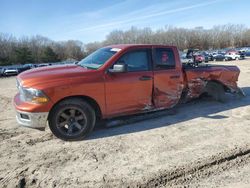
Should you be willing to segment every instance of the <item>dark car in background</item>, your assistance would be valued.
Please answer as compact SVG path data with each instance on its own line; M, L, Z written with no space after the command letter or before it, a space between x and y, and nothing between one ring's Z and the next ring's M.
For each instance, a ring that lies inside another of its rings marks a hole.
M202 54L204 58L204 62L206 63L212 60L210 56L209 57L209 53L205 52L201 52L201 56Z
M212 53L208 53L208 59L209 61L213 61L214 57L213 59L213 54Z
M4 76L3 75L4 68L0 67L0 77Z
M225 61L226 59L225 54L221 53L214 53L213 56L213 61Z
M37 68L38 67L42 67L49 66L53 65L50 63L41 63L43 64L38 64Z
M244 51L239 51L240 59L245 59L246 55L246 52Z
M245 57L250 57L250 51L245 51Z
M22 66L18 67L18 72L20 73L25 71L36 67L36 65L32 64L25 64Z

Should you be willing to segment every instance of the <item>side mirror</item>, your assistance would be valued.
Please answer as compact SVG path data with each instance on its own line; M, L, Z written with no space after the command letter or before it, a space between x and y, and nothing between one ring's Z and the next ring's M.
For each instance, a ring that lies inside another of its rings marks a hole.
M112 69L109 69L109 72L112 73L122 73L127 71L127 65L122 63L123 64L114 64Z

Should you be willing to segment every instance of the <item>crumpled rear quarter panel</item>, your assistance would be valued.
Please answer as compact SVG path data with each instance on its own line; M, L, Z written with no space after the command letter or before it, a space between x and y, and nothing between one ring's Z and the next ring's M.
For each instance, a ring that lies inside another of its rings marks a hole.
M221 83L225 86L229 88L230 90L234 90L236 91L238 89L237 84L238 78L240 71L237 66L207 66L203 67L199 67L189 68L185 69L187 84L188 91L187 96L189 99L198 97L203 93L205 88L208 81L216 81Z

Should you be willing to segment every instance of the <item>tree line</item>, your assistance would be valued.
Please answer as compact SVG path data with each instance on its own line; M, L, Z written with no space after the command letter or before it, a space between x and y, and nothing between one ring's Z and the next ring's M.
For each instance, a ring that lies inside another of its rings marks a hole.
M18 64L35 63L40 63L55 62L72 59L75 60L81 60L84 56L83 43L79 41L71 40L60 42L56 42L45 37L41 36L27 37L23 37L18 39L11 35L7 34L0 33L0 65Z
M70 59L76 60L80 60L88 54L99 48L107 45L116 44L140 43L141 44L160 44L175 45L182 50L192 48L197 48L201 50L241 47L246 46L250 46L250 29L242 25L229 24L225 25L221 25L215 26L211 29L205 29L201 27L197 27L192 29L174 27L170 26L166 26L163 28L155 31L148 27L140 29L133 27L126 31L120 30L114 30L107 35L104 41L84 44L81 41L71 40L60 42L54 41L42 36L24 37L18 39L11 35L7 34L0 34L0 65L14 64L37 63L56 62Z

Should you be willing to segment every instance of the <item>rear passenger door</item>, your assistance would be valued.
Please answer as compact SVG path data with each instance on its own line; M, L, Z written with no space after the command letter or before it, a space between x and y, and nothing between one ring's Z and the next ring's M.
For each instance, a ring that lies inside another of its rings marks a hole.
M169 108L177 104L181 96L181 95L183 88L183 76L181 68L176 64L177 60L177 55L175 56L174 50L171 48L154 48L153 51L153 69L154 79L153 96L153 100L156 107L157 108Z

